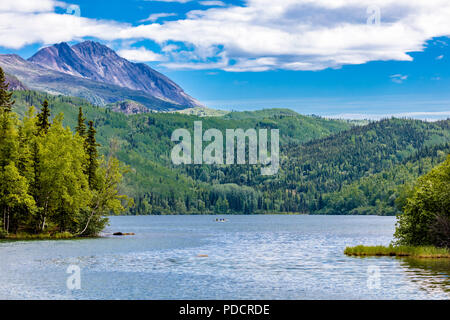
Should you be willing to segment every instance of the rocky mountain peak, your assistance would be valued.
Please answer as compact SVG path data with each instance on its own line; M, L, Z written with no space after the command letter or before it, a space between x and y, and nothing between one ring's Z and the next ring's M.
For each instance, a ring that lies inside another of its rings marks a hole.
M142 91L158 99L179 105L179 108L201 106L199 102L185 93L182 88L165 76L145 64L139 63L133 63L121 57L112 49L100 43L93 41L85 41L71 46L66 43L61 43L42 49L29 59L29 61L43 67L56 71L96 81L115 85L137 91Z

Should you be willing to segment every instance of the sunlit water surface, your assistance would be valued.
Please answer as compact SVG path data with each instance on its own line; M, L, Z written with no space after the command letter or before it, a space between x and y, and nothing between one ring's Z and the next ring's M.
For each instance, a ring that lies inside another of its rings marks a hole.
M446 260L420 260L385 257L377 258L360 258L348 257L343 254L345 247L359 244L372 245L388 245L392 240L395 224L395 217L353 216L311 216L263 215L257 216L227 216L228 222L215 222L216 216L160 216L112 217L106 232L133 232L137 235L120 237L108 236L96 239L53 241L0 242L0 299L450 299L450 262ZM69 290L66 283L69 276L66 269L71 265L78 265L81 271L81 290Z

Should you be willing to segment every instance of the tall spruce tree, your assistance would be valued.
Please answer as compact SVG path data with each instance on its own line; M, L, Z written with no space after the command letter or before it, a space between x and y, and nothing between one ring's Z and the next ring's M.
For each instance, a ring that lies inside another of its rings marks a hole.
M77 127L76 128L76 132L82 137L84 137L86 134L86 126L85 121L86 119L83 114L82 107L80 107L79 110Z
M88 156L88 161L87 172L89 185L91 189L96 189L96 174L98 167L98 153L97 148L100 144L97 144L95 136L96 132L93 121L89 121L88 126L89 126L86 139L86 152Z
M6 81L5 75L2 68L0 68L0 108L5 111L10 112L12 111L12 107L14 104L16 102L12 100L12 95L13 93L8 91L9 85Z
M47 134L48 130L50 127L50 111L47 100L46 100L42 103L42 107L41 112L38 116L38 129L39 133Z

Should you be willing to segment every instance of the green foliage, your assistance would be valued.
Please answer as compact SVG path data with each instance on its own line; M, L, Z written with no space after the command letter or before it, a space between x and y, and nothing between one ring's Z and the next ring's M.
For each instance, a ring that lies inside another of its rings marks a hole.
M89 210L82 210L80 216L80 225L85 227L76 234L79 235L91 235L103 229L107 224L108 220L105 216L113 213L118 214L124 211L128 206L132 206L133 200L124 195L120 195L118 191L119 185L127 168L122 165L115 157L109 156L107 160L103 158L101 159L99 168L96 172L96 187L92 191L92 198L89 206Z
M444 162L425 175L419 178L413 190L404 207L404 213L398 217L397 228L395 234L399 244L410 245L425 245L448 246L450 235L448 228L450 217L450 154Z
M28 215L32 215L36 209L34 198L28 194L28 182L24 177L20 175L18 170L12 161L11 163L3 168L0 172L0 206L3 210L3 228L7 233L11 230L16 232L19 224L27 221Z
M44 231L47 219L50 218L52 223L56 224L61 231L68 231L73 233L78 229L77 220L77 216L80 210L88 207L93 192L89 188L87 177L83 171L86 160L86 156L84 150L84 144L82 138L77 135L73 135L70 129L62 127L62 116L60 115L54 119L52 124L46 136L37 138L40 146L39 159L39 176L40 176L37 194L38 203L43 208L39 212L39 222L42 226L41 230Z
M444 161L447 154L450 150L449 144L444 144L431 147L425 147L399 164L375 174L369 174L349 184L343 185L339 191L323 194L323 206L318 212L324 214L332 213L337 214L367 214L390 215L400 214L411 191L412 185L420 175L431 170L436 165Z
M49 103L44 99L41 112L37 114L33 106L27 109L20 122L16 113L5 108L0 108L0 218L2 234L33 233L45 235L51 233L53 237L65 238L69 235L97 235L107 223L105 216L125 210L125 206L129 204L128 198L119 194L119 184L122 179L123 169L118 160L111 156L106 163L98 157L95 131L92 121L86 139L63 125L63 115L59 114L51 120ZM0 87L1 96L5 96ZM91 179L96 182L90 185Z

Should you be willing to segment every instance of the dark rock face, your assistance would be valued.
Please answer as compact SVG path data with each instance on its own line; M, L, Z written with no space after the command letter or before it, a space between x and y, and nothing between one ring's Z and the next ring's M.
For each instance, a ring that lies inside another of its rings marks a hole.
M150 112L150 110L141 104L138 103L134 101L128 100L121 102L114 103L116 104L111 105L111 109L116 112L121 112L127 114L127 115L145 113Z
M7 81L5 82L9 84L8 90L13 91L29 90L28 89L25 85L24 85L15 77L8 74L5 74L5 80Z
M137 63L133 63L117 55L115 51L99 43L91 41L86 41L70 47L67 43L62 43L46 48L42 49L29 59L29 61L52 70L96 81L115 85L133 90L145 92L156 98L186 107L202 106L200 103L188 95L176 84L168 78L145 64Z

